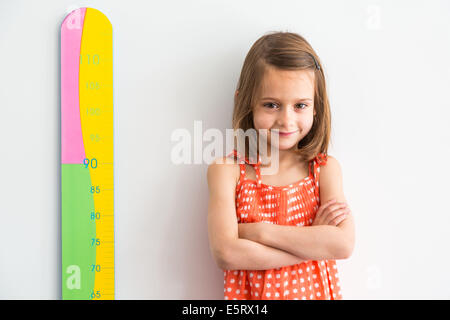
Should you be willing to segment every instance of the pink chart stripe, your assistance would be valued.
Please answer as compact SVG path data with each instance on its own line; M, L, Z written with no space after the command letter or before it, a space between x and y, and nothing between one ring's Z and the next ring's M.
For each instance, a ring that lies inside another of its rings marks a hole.
M85 153L82 135L80 116L79 99L79 58L82 34L86 8L81 8L73 11L66 17L61 26L61 131L62 155L61 153L62 163L71 163L82 164L85 157Z

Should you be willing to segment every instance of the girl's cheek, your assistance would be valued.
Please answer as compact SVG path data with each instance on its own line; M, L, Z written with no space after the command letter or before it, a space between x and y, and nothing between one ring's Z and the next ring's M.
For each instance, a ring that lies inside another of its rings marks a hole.
M255 129L270 129L272 126L273 122L270 117L271 116L260 113L255 113L254 116L253 120L255 127Z
M309 121L301 121L303 122L299 123L299 126L302 130L305 135L311 130L313 123L312 119L311 121L307 120Z

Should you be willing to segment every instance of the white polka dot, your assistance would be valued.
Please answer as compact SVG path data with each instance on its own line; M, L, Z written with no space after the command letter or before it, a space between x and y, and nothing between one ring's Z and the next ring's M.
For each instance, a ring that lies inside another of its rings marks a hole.
M270 297L272 295L269 293L270 292L266 293L266 297Z
M267 288L270 288L272 286L270 285L272 284L268 283L266 284Z
M305 288L303 286L301 289L302 292L305 292Z
M240 294L240 290L238 290L240 289L236 290L236 294Z

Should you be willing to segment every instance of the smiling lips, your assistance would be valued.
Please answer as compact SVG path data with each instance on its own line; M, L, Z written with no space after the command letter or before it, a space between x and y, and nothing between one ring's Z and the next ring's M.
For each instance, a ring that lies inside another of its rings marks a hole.
M280 130L279 135L281 137L286 137L291 135L297 132L298 130L290 132L281 132Z

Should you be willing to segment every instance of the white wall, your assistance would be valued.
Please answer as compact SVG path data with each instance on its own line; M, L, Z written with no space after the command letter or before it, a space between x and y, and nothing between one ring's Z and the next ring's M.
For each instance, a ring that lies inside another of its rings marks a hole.
M223 299L223 272L216 267L208 249L206 164L176 166L170 162L171 134L176 128L186 128L193 134L194 120L202 120L203 128L230 128L234 92L245 55L255 40L268 31L293 31L305 36L319 54L328 78L333 121L333 133L330 154L338 159L343 169L345 193L355 215L357 238L355 251L350 259L338 262L344 299L450 298L450 249L450 209L447 203L450 172L448 164L450 131L448 127L450 67L450 3L446 1L383 1L379 0L327 1L152 1L0 1L0 153L0 299L60 299L60 193L59 26L69 9L80 6L97 8L106 14L113 24L114 46L116 299Z

